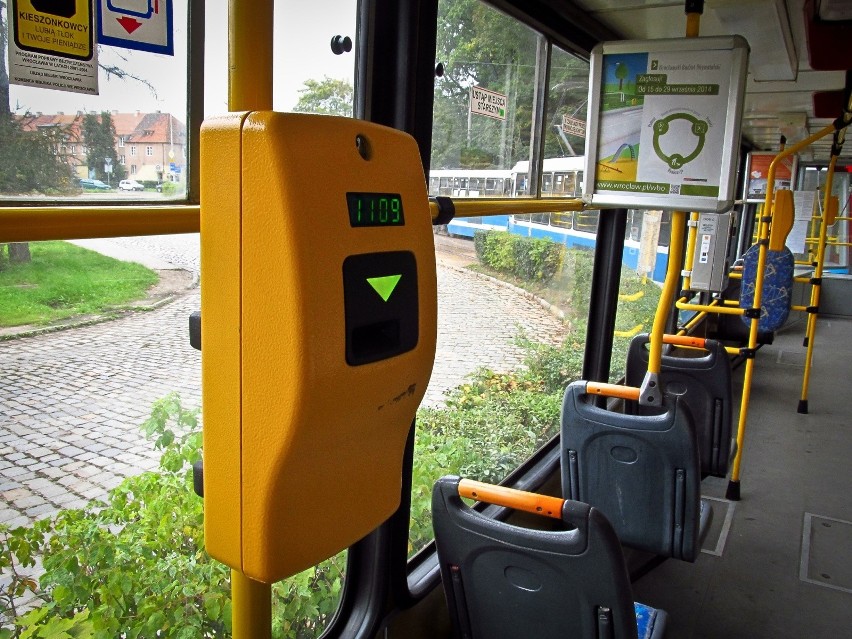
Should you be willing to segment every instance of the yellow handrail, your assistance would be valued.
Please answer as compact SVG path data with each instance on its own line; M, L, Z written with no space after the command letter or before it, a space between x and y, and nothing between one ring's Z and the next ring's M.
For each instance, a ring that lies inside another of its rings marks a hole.
M489 198L453 199L449 198L452 203L455 217L461 218L510 214L525 214L573 211L582 211L584 207L583 201L578 199L554 198ZM430 210L433 219L438 217L440 211L439 204L433 199L430 203Z
M200 232L200 205L178 205L97 206L93 205L76 206L0 207L0 243L11 242L24 242L50 240L134 236Z

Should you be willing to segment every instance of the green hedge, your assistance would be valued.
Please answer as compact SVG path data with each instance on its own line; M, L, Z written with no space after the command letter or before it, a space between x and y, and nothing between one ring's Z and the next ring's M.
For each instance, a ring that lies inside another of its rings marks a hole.
M548 239L528 238L502 231L477 231L474 236L474 244L477 255L482 263L498 271L513 275L525 281L547 282L560 272L566 253L565 246Z

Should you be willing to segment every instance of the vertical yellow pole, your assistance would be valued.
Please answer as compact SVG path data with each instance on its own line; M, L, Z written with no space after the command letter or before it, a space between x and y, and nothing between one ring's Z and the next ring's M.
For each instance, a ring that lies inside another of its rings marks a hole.
M273 10L274 2L270 0L229 0L229 64L228 68L229 80L228 107L230 111L261 110L272 110L273 72Z
M273 70L273 0L229 0L228 72L229 76L228 107L230 111L272 110ZM234 639L271 639L271 586L250 579L236 569L231 570L232 606L232 627Z
M686 211L673 211L670 234L667 269L663 287L649 338L649 356L648 369L641 386L639 403L645 405L662 405L662 391L659 381L659 375L661 368L663 341L665 326L674 303L683 265L683 237L686 226ZM703 11L703 1L686 0L686 37L699 37L701 11Z
M797 412L803 414L808 414L808 401L809 379L811 370L813 350L817 319L817 310L819 305L821 289L821 280L823 272L828 222L826 218L832 189L837 155L832 154L827 173L823 203L823 217L820 228L815 270L814 275L815 280L812 284L810 302L810 308L815 310L808 312L808 318L806 334L806 341L807 349L801 394Z
M640 396L640 403L661 405L661 394L658 379L661 367L663 339L666 323L675 300L683 262L684 232L686 225L686 211L673 211L672 214L667 269L649 340L649 357L648 370L642 384Z
M232 634L235 639L269 639L271 635L271 588L269 584L265 584L252 580L236 569L231 570L232 618Z
M697 224L699 217L699 213L693 212L690 215L690 225L688 229L688 235L685 260L684 269L688 274L683 277L683 290L690 290L691 286L691 272L694 265L694 253L697 240Z
M770 224L773 208L775 175L779 164L783 158L794 154L835 130L834 123L800 142L779 152L770 164L767 177L767 189L758 229L758 242L759 250L755 278L755 287L752 308L761 309L762 293ZM754 365L754 354L756 349L759 324L759 316L751 320L747 350L748 354L745 365L742 397L737 430L737 448L733 463L731 477L726 493L728 499L736 501L740 499L740 473L746 423Z

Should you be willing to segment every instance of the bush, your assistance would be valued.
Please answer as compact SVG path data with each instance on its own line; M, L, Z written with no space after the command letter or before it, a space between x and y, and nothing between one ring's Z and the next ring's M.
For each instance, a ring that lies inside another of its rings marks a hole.
M528 238L509 233L497 231L477 231L474 236L474 247L481 262L487 266L501 272L508 273L528 282L547 282L560 272L566 253L565 247L548 239Z
M162 184L162 194L166 196L171 196L178 193L182 190L182 186L177 183L169 181L164 181Z
M523 369L510 373L496 373L487 369L481 369L472 374L469 382L449 391L445 408L421 408L417 414L409 544L410 552L418 550L432 539L431 514L431 491L435 481L442 475L453 474L497 484L559 431L561 402L565 386L581 376L584 347L578 337L568 336L559 347L535 343L521 336L518 343L527 350Z
M197 409L186 410L175 393L157 402L143 428L163 453L159 471L128 478L109 493L106 503L92 503L86 509L61 511L54 519L11 530L0 525L0 568L12 577L0 593L0 637L42 638L53 637L115 637L192 639L231 636L230 569L208 556L203 547L203 501L193 493L191 464L199 458L201 442ZM315 636L336 611L345 561L343 553L273 586L274 636L298 639ZM34 566L40 557L45 571L38 581L22 573L21 568ZM19 598L30 592L38 606L19 615Z

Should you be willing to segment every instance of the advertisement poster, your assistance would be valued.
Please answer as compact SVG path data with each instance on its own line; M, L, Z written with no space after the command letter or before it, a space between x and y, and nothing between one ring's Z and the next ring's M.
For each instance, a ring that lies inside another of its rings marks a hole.
M764 203L767 187L767 177L771 163L777 154L771 152L751 152L748 158L748 173L746 201L752 203ZM785 189L789 190L793 188L793 178L795 174L795 156L789 156L782 159L776 167L774 186L774 190Z
M597 101L596 149L594 156L593 201L627 205L639 208L672 208L693 205L692 210L722 210L717 201L732 200L731 185L735 155L725 145L734 139L733 130L739 133L740 112L731 108L732 103L740 105L745 72L743 51L736 47L698 50L691 43L683 50L675 46L656 51L603 52L599 59L600 73Z
M64 91L98 95L97 45L93 33L93 17L91 0L10 0L8 20L11 30L8 40L9 58L9 80L11 84L48 88Z

